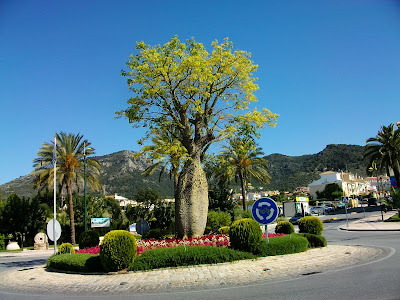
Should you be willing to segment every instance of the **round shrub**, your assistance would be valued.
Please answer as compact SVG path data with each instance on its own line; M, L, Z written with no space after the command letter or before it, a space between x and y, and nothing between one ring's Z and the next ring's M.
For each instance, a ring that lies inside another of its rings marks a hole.
M99 238L100 236L98 232L94 230L89 230L85 232L82 232L79 239L79 248L81 249L93 247L99 245Z
M70 243L65 243L61 244L58 248L57 255L59 254L63 254L67 253L70 254L74 254L75 252L75 251L72 244Z
M275 233L279 233L288 234L294 233L295 231L293 224L288 221L279 221L275 229Z
M327 242L325 238L325 237L318 235L307 233L300 233L297 235L307 238L308 242L308 247L310 248L325 247L327 246Z
M207 222L205 231L208 232L215 232L221 227L225 226L229 226L231 223L231 216L229 213L218 211L209 211L207 217Z
M132 263L136 256L136 239L130 232L122 230L115 230L106 234L100 246L100 257L103 268L107 271L116 271L126 269Z
M321 235L323 231L323 224L321 220L319 218L311 216L307 216L300 219L298 223L300 233L309 233L317 235Z
M230 227L228 226L222 226L224 227L220 227L218 230L218 233L221 234L229 234L230 231Z
M241 219L236 221L231 225L229 234L230 238L230 243L232 248L237 250L249 252L254 253L258 253L260 250L260 245L262 238L262 231L259 224L255 220L247 218L248 219Z

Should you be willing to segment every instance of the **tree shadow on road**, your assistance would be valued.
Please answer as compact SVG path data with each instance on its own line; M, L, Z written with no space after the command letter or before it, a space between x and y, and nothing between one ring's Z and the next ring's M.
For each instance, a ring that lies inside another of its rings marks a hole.
M3 268L26 268L38 266L43 265L45 265L47 261L47 259L36 259L34 260L25 261L17 262L12 262L0 263L0 267Z

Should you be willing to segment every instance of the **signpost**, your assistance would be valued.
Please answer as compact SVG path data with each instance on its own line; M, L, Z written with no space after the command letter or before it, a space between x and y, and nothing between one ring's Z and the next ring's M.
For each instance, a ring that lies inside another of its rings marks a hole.
M279 209L275 201L269 198L261 198L254 203L252 209L252 213L254 220L263 225L265 225L266 244L270 243L269 242L268 237L268 230L267 225L274 222L277 218L278 217Z
M52 219L48 222L47 227L47 234L50 240L54 242L54 253L55 255L57 251L56 246L57 248L57 240L60 238L61 234L61 227L59 222L56 219Z

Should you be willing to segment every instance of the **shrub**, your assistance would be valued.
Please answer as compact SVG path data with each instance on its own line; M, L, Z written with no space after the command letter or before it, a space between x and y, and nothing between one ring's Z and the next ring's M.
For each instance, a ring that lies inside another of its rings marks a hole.
M209 264L227 262L238 260L256 258L253 254L246 252L236 251L232 249L221 247L199 246L188 246L186 247L181 246L173 248L160 248L146 251L133 262L129 268L130 271L147 270L162 268L184 266L203 264Z
M152 239L150 238L156 239L160 239L166 236L167 234L167 230L156 229L152 229L148 231L141 237L144 239Z
M82 253L78 253L73 255L66 254L62 254L54 256L54 255L50 257L47 261L46 266L53 269L63 271L69 271L86 273L99 272L104 272L104 269L102 267L99 255L86 254Z
M307 216L300 219L298 223L300 233L309 233L317 235L321 235L323 231L323 224L321 220L319 218L311 216Z
M232 248L237 250L249 252L254 253L258 253L260 250L260 242L262 238L262 231L259 224L255 220L251 219L241 219L234 222L230 228L230 234L229 232L230 239L230 243Z
M229 236L230 228L229 226L222 226L224 227L220 227L218 230L218 233L221 234L228 234Z
M68 253L69 254L75 254L75 251L71 243L65 243L61 244L58 248L57 255L62 254Z
M307 233L300 233L297 235L304 237L308 240L308 247L310 248L325 247L327 246L327 242L324 236Z
M5 236L0 234L0 250L4 250L6 249L5 240Z
M279 233L290 234L295 232L295 230L293 224L288 221L279 221L275 229L275 233Z
M229 213L218 211L220 212L214 211L209 211L207 217L207 222L205 232L217 232L217 230L221 227L225 226L229 226L231 223L231 216Z
M100 236L98 232L94 230L89 230L85 232L82 232L79 239L79 248L81 249L94 247L98 245L99 245L99 238Z
M270 239L268 244L265 243L265 240L262 241L260 247L260 253L257 255L261 257L281 255L294 253L305 252L308 248L308 243L307 239L303 237L296 234L284 235L286 236L275 237Z
M107 271L116 271L128 268L133 261L136 256L136 239L132 234L127 231L121 230L116 230L110 232L105 235L103 240L100 246L100 257L103 268Z

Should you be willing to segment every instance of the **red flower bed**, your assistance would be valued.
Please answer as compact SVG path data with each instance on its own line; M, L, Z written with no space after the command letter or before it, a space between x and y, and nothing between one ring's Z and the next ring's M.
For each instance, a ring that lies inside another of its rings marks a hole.
M171 238L159 239L137 239L137 255L139 255L145 251L152 249L168 247L170 248L180 246L204 246L225 247L230 246L229 235L223 234L217 235L207 235L200 237L196 238L180 239ZM99 254L100 250L99 246L94 247L82 249L83 250L77 250L76 253L82 253ZM285 234L275 234L269 233L267 237L271 238L279 236L283 236ZM263 238L265 238L265 234L263 234Z

